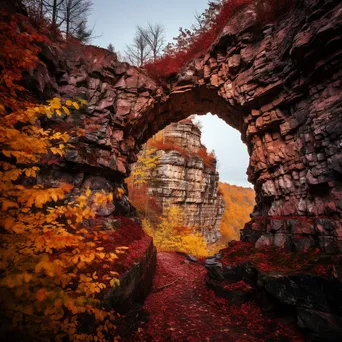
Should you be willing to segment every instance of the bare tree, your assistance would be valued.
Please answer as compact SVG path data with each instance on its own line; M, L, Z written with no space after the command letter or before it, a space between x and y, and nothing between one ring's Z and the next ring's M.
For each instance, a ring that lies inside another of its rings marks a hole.
M30 17L36 18L38 19L42 19L46 13L46 10L44 6L44 1L42 0L24 0L23 3L27 9Z
M56 26L57 20L58 7L62 4L64 0L61 0L59 3L58 0L53 0L52 7L52 24Z
M128 60L134 65L142 67L149 58L151 53L151 49L147 41L138 29L137 30L133 42L131 45L126 45L126 48L125 53Z
M196 29L203 30L204 28L204 24L202 18L202 14L197 12L197 10L194 14L195 23L193 24L193 28Z
M61 14L64 20L64 25L66 36L74 35L79 29L86 21L90 13L92 6L92 0L64 0L60 9Z
M28 7L30 13L36 17L45 18L49 20L55 28L58 28L65 32L67 37L74 35L84 36L84 33L88 33L93 30L86 30L85 24L90 13L93 2L92 0L24 0L24 4Z
M63 24L64 20L60 15L61 7L66 0L23 0L24 5L27 7L29 15L35 18L43 19L44 18L50 21L55 28L59 27Z
M151 51L152 56L154 61L155 61L162 51L163 50L165 41L164 28L161 24L155 24L153 25L149 22L147 28L137 27L138 34L142 36L146 41Z
M59 16L59 12L61 8L61 7L65 0L43 0L41 6L44 7L46 14L50 17L52 25L56 27L59 27L65 21Z

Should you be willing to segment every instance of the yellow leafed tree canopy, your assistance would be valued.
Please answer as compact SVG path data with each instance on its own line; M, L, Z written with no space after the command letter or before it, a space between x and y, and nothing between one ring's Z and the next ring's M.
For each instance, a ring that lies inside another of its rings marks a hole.
M27 341L100 341L115 340L114 313L101 307L98 295L104 288L118 285L117 273L110 271L118 255L125 249L118 247L106 254L102 245L106 237L100 230L94 229L90 231L84 229L83 223L95 216L89 204L102 204L113 200L113 194L86 190L86 194L71 195L73 186L66 183L48 189L38 182L37 175L50 167L51 163L57 163L71 146L67 143L70 139L69 134L42 128L40 119L51 118L59 120L73 114L73 110L81 110L85 102L54 98L45 105L35 105L28 99L33 98L20 82L24 73L31 73L39 63L40 45L50 43L44 34L39 33L26 16L7 12L3 7L0 11L0 135L0 278L0 335L2 340L14 341L18 340ZM108 274L98 275L96 269L99 264L109 269Z
M134 167L130 176L126 181L130 184L132 191L136 187L146 184L153 170L158 164L160 156L156 153L156 149L146 146L144 151L140 155L138 161L134 165Z
M179 206L171 206L163 211L158 206L153 198L147 194L147 189L146 185L153 175L153 170L157 167L160 156L155 148L151 147L149 142L145 145L145 149L141 152L130 177L126 179L129 187L130 200L137 210L140 216L143 217L143 227L146 233L152 237L155 245L159 251L177 251L191 254L202 257L208 255L206 240L195 228L185 227L182 211ZM156 139L161 139L161 132Z
M143 219L143 227L146 233L151 236L158 251L178 251L194 255L200 257L204 257L208 255L207 243L204 237L199 233L188 227L184 227L182 211L180 207L176 206L170 206L164 210L160 223L156 226L153 226L147 218Z
M83 194L69 199L72 185L65 183L56 188L45 188L36 181L36 177L43 165L42 160L63 156L68 147L69 134L40 128L37 123L40 116L69 115L73 109L80 109L80 103L68 100L65 104L58 98L53 98L48 104L8 113L4 106L0 106L0 144L2 157L0 163L0 228L0 274L0 316L2 321L0 335L7 336L8 340L19 338L39 340L62 340L66 338L77 341L109 340L105 336L115 336L114 316L112 312L101 309L97 294L107 287L117 286L118 280L114 272L100 277L94 269L97 264L107 263L109 267L117 259L117 255L123 253L123 248L114 249L112 253L104 253L101 244L104 238L103 233L99 230L90 232L82 226L82 222L96 216L88 205L89 201L99 205L113 200L113 194L101 192L92 193L89 189ZM92 331L82 328L82 321L86 317L91 317L95 327Z

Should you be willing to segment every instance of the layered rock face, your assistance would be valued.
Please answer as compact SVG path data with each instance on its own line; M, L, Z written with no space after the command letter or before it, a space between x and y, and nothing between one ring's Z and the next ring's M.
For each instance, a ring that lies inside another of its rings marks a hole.
M217 295L228 299L230 303L240 305L245 302L256 301L263 311L294 322L301 328L306 341L339 341L342 333L342 292L340 268L336 265L336 277L331 277L308 272L298 274L290 272L286 273L273 270L272 272L262 270L251 261L243 262L236 265L231 265L226 260L222 260L222 254L218 254L205 260L208 273L206 280L208 286L214 290Z
M164 131L163 141L186 149L186 156L177 151L157 151L160 155L157 166L154 170L148 183L148 188L149 194L153 196L158 204L163 208L170 205L176 205L182 208L184 216L184 225L190 227L194 227L203 234L209 243L214 242L220 238L220 223L224 208L224 203L222 195L218 193L218 184L219 176L216 170L216 159L213 159L211 166L206 165L198 153L203 146L201 143L201 130L191 122L180 122L178 123L169 125Z
M63 125L83 130L84 134L73 141L75 148L69 151L64 169L55 170L54 178L69 177L82 183L90 177L99 177L110 187L123 187L123 179L129 174L129 164L134 162L141 146L151 136L171 123L185 118L192 114L203 114L210 112L219 116L230 125L238 129L250 152L249 179L256 187L257 204L253 214L254 218L242 233L242 238L256 242L259 238L258 245L269 244L298 249L317 247L328 253L341 252L342 236L341 214L342 210L342 168L341 164L342 128L341 91L342 86L341 51L342 3L337 0L304 0L275 21L266 25L259 20L256 9L252 6L241 8L227 24L221 35L207 52L189 63L166 87L159 86L141 70L117 61L114 55L100 48L66 45L63 50L44 48L40 56L45 65L40 65L27 80L27 87L41 93L43 99L58 95L67 98L85 97L90 105L88 111L79 112L64 120ZM132 212L125 196L113 202L114 210L128 215Z
M255 242L262 236L257 245L273 244L298 250L318 247L329 253L341 251L342 228L341 221L341 158L341 47L342 4L338 1L308 1L301 1L296 7L272 24L261 25L257 17L257 11L251 6L240 11L227 24L221 36L213 45L209 52L193 61L179 74L165 105L160 104L140 120L145 123L147 136L158 125L162 126L166 116L178 117L190 113L212 112L240 131L250 153L250 161L248 169L249 180L255 185L257 205L253 214L254 219L241 234L243 239Z

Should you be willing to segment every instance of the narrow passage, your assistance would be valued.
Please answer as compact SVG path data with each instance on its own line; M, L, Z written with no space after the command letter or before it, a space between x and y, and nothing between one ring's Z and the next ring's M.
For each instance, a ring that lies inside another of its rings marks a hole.
M144 306L149 318L141 327L138 335L133 340L138 341L242 341L301 341L301 338L293 336L294 331L289 327L273 319L266 318L254 303L248 303L238 306L231 306L225 299L216 297L212 290L208 289L205 282L206 270L202 262L195 263L187 261L184 256L175 253L159 252L157 258L157 271L152 292L147 299Z

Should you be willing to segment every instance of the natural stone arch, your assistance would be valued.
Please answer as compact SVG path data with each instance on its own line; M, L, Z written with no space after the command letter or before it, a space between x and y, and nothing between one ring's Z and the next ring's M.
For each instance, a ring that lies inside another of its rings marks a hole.
M204 87L188 87L184 90L176 90L170 93L165 102L155 104L153 108L141 115L141 120L139 120L130 128L131 134L137 137L138 141L142 143L172 122L177 122L195 114L200 115L204 115L210 112L224 120L226 123L241 132L244 140L243 121L242 107L238 109L232 106L220 96L218 94L217 89L212 89Z
M68 45L54 49L45 47L40 55L46 66L39 65L27 86L41 93L43 98L50 98L56 94L65 98L76 98L80 95L88 100L88 112L64 119L65 123L84 130L84 135L72 142L77 147L66 155L67 166L80 173L100 175L115 187L121 186L141 146L150 136L169 123L193 114L211 112L220 116L229 124L240 131L251 155L248 173L257 193L257 203L252 220L241 233L244 238L255 242L262 234L258 244L267 243L299 249L318 246L327 252L341 251L342 227L341 223L342 203L341 129L342 116L340 97L342 86L342 59L341 46L342 4L338 1L324 1L319 7L314 0L306 0L274 22L266 25L258 21L254 7L243 8L230 20L209 51L191 61L166 85L162 86L150 78L144 70L120 62L108 51L94 47Z
M251 6L233 17L208 53L190 62L182 71L170 87L171 93L163 97L130 128L138 143L143 142L170 122L182 119L192 114L203 114L209 112L219 115L226 122L239 130L251 156L248 170L249 180L254 184L257 195L257 205L253 214L254 219L242 233L243 238L255 241L263 234L258 244L271 244L298 249L320 247L329 252L337 252L341 247L342 230L341 219L341 156L338 151L341 146L341 112L338 108L341 89L341 66L340 50L334 42L341 41L338 28L341 24L341 4L336 3L336 8L322 6L314 16L306 16L316 8L312 2L307 1L302 8L298 7L275 23L264 26L257 21L255 9ZM324 43L327 51L320 52Z

